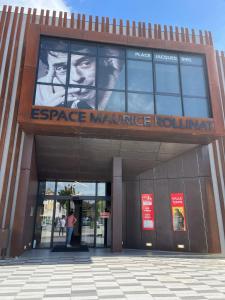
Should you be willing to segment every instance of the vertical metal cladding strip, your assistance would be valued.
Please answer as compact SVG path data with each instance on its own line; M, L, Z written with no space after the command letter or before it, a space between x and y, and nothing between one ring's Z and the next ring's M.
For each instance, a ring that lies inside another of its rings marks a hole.
M19 102L19 97L21 85L21 80L22 76L21 71L23 48L23 44L26 27L27 21L31 20L30 19L31 9L29 9L26 17L23 13L23 10L21 10L18 26L17 34L14 52L14 56L16 59L16 64L14 68L14 82L12 88L12 93L8 127L6 136L10 139L9 142L9 150L4 152L5 153L6 167L5 175L2 192L5 202L5 209L3 206L3 200L0 204L0 207L2 207L2 214L4 211L3 220L4 225L5 221L7 211L12 209L7 207L10 206L10 199L9 195L11 190L14 189L15 179L12 175L15 171L17 164L15 164L15 157L14 157L18 147L19 147L17 139L18 128L17 127L17 118ZM17 148L14 146L17 145Z
M9 32L10 28L9 23L10 25L11 13L12 8L11 5L8 9L6 19L3 33L2 37L0 53L0 69L1 71L3 57L3 53L5 49L3 48L5 48L7 36Z
M218 223L219 233L221 249L221 251L224 255L225 253L225 233L224 229L223 220L222 214L220 201L218 184L216 171L214 154L212 144L209 144L208 147L209 151L210 165L211 171L211 175L213 186L214 195L216 210L217 219Z
M218 51L216 51L216 57L218 73L220 90L220 96L222 111L223 115L224 127L225 125L225 111L224 113L225 105L225 88L224 75L222 63L222 59L219 55Z
M17 195L19 182L21 165L22 156L24 141L24 133L22 133L22 135L19 152L18 164L17 166L16 173L15 188L13 196L13 201L12 205L10 221L9 226L9 246L7 250L7 255L9 255L11 250L11 249L12 229L13 227L15 212L17 199Z
M9 33L8 32L9 38L9 45L7 49L6 50L7 55L6 56L6 65L5 67L7 71L3 72L3 85L1 90L0 101L0 112L2 113L0 116L0 128L1 132L0 139L0 171L1 169L0 176L0 203L1 201L1 194L3 183L4 174L6 165L6 161L2 161L2 156L3 150L5 146L5 139L2 139L2 133L3 135L6 130L7 126L8 125L3 123L4 119L4 114L6 107L6 93L7 87L9 84L9 78L8 73L10 68L11 62L12 43L14 39L14 33L15 29L8 27ZM14 22L15 19L15 14L12 14L12 18ZM1 123L1 119L2 117L3 121ZM5 149L6 149L7 152L7 146ZM10 46L11 43L11 48Z
M6 16L6 12L7 6L5 5L4 4L3 9L1 13L0 24L0 42L1 44L2 36L2 32L4 27Z
M8 201L6 196L7 192L7 188L9 184L9 176L12 159L12 155L14 142L16 123L18 107L18 99L16 99L19 78L21 58L22 56L22 46L20 43L20 53L19 50L19 42L22 40L20 36L23 18L24 16L23 11L25 10L22 8L19 16L19 20L17 26L17 30L15 30L15 38L14 45L12 53L12 59L11 68L9 72L9 85L8 92L6 98L6 107L4 117L4 125L1 140L0 152L2 164L2 168L4 176L4 179L0 188L0 223L2 219L1 217L4 212L4 204Z
M1 120L4 113L4 100L2 96L1 97L3 88L4 90L4 85L2 84L6 84L4 80L6 75L5 71L6 67L6 61L8 50L11 33L12 24L13 20L14 14L10 12L11 13L7 13L6 22L5 21L4 31L2 39L2 41L0 49L0 60L2 57L2 63L0 69L0 136L1 134L2 124ZM6 36L5 34L6 31Z
M17 22L18 12L18 7L16 7L15 11L13 14L13 19L12 28L10 34L9 42L8 47L6 54L6 60L5 67L3 70L3 78L1 91L0 96L1 101L0 102L0 113L3 109L3 106L7 104L6 100L7 96L7 92L9 88L8 86L10 83L9 76L8 76L12 61L11 57L12 55L14 39L15 39L15 35ZM2 133L1 131L0 142L0 164L1 166L2 148L3 144L2 143ZM1 115L0 116L0 125L2 121L3 114ZM3 126L2 131L3 131L5 123L4 125L4 123L0 126ZM5 116L5 111L4 113ZM1 69L1 65L0 67Z

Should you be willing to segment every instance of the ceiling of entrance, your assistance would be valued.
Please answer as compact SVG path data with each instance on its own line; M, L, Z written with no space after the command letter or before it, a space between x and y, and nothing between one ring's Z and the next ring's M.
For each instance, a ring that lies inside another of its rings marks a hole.
M161 163L171 159L197 146L192 144L165 143L161 142L116 140L73 137L43 136L36 136L36 146L38 173L40 178L45 179L80 180L101 180L110 181L112 172L112 157L122 157L123 161L123 177L126 178L131 176L135 176Z

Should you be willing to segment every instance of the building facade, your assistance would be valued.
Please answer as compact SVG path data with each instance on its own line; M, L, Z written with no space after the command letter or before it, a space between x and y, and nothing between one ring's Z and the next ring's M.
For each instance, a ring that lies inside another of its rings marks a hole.
M120 251L124 248L182 251L205 253L220 253L225 251L225 197L224 174L225 170L224 149L225 56L214 49L211 33L168 26L119 21L89 16L43 11L38 16L35 9L26 11L22 8L4 7L0 14L0 139L0 249L9 256L16 256L31 248L55 248L64 246L66 242L65 224L69 211L73 212L77 220L73 232L71 245L75 247L111 247L112 251Z

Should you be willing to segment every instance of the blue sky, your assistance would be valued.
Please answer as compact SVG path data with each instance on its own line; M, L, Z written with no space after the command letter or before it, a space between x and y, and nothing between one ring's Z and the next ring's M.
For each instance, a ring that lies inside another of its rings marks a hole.
M225 50L225 0L159 0L155 1L151 0L114 0L110 1L104 0L0 0L0 9L4 3L5 4L17 5L20 6L41 8L53 10L59 10L83 13L96 16L106 16L118 19L150 22L153 24L169 25L199 29L212 31L215 48L219 50Z
M73 11L76 11L94 15L114 17L117 19L142 21L166 25L174 25L198 29L208 30L212 32L215 47L219 50L225 50L225 0L165 0L159 0L155 1L151 0L115 0L111 1L97 0L77 0L75 1L69 0L65 2L71 7Z

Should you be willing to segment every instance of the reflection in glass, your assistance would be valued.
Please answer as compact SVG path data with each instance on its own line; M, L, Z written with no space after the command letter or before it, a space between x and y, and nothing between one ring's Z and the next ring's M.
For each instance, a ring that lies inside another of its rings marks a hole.
M128 86L128 90L133 91L140 91L151 92L153 91L152 74L152 63L150 62L142 61L138 61L128 60L127 65Z
M148 114L146 113L153 114L154 114L154 102L153 95L149 94L130 93L128 93L128 112L137 113Z
M45 195L55 195L55 182L48 181L46 182Z
M181 65L181 75L182 85L183 95L194 96L199 96L206 97L206 84L205 80L204 71L202 67L186 66Z
M95 222L95 201L93 200L83 200L82 203L82 208L81 233L81 245L94 246L94 242Z
M104 247L105 227L106 225L106 219L104 215L104 214L106 211L106 201L102 200L98 200L96 203L96 246L99 247Z
M197 98L184 98L184 114L185 116L196 117L203 117L208 118L209 116L209 110L208 103L207 99Z
M183 64L192 64L202 66L203 64L203 57L195 55L181 55L180 58L180 62Z
M55 200L44 200L42 204L39 204L37 208L36 221L34 240L36 240L36 247L39 248L43 248L50 247L51 243L52 222L53 215L54 201Z
M125 87L125 65L124 60L123 60L116 58L99 58L98 82L98 84L99 88L110 89L124 89Z
M44 83L57 84L66 84L67 69L67 65L68 55L67 53L41 49L40 54L39 61L38 74L37 79L38 77L38 82Z
M124 58L125 56L125 50L121 48L112 46L108 47L110 46L100 46L99 49L99 54L100 56L115 57Z
M96 66L96 58L91 56L82 55L76 54L71 54L70 75L70 84L84 85L91 86L95 86Z
M157 95L156 98L156 112L157 114L168 115L174 115L181 116L182 114L182 110L181 99L180 97L172 96L167 96Z
M68 41L66 40L61 39L57 38L53 38L47 37L48 38L42 37L41 38L41 49L51 49L55 51L67 51L68 49Z
M66 219L68 215L69 209L69 201L67 200L58 200L56 201L55 216L53 228L53 243L59 245L65 245L66 241Z
M82 196L95 196L96 192L96 183L90 182L58 182L57 185L57 195L64 196L73 196L77 195Z
M102 182L103 183L97 183L97 195L100 196L105 196L106 194L106 183Z
M124 92L110 91L99 91L98 96L100 100L101 98L102 100L102 95L104 95L103 97L107 97L109 100L107 105L104 110L101 107L101 100L98 103L98 109L101 110L119 112L124 112L125 110L125 94Z
M156 80L156 90L157 92L174 93L180 93L179 82L178 67L177 65L161 64L157 64L159 63L155 64Z
M92 55L96 55L97 51L97 47L95 45L84 43L78 42L76 41L71 43L71 51L74 52L78 52L84 54Z
M46 85L42 84L37 84L36 86L35 105L46 106L64 106L65 102L65 88L61 86Z

